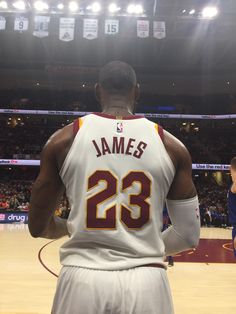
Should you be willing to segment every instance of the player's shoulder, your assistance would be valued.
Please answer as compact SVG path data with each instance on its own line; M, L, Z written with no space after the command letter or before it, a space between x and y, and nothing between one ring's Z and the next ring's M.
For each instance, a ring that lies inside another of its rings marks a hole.
M163 130L165 142L165 144L172 147L176 149L182 150L186 150L186 148L184 144L176 137L172 134L166 130Z
M46 143L42 151L42 159L44 155L49 161L49 159L57 163L57 164L59 168L60 169L71 146L73 142L74 137L73 136L73 123L72 123L58 130L52 134Z
M82 126L86 119L88 119L94 115L90 114L74 119L74 121L73 122L60 129L59 129L51 135L46 144L46 146L50 146L59 147L67 146L67 144L71 144L73 141L78 131Z
M164 134L163 138L163 142L166 149L176 168L181 164L191 165L192 163L191 157L189 152L185 145L176 137L168 131L164 130L163 133Z
M59 129L51 135L46 144L46 145L55 146L62 144L60 143L65 143L66 141L70 141L73 136L73 127L74 123L70 123L70 124L60 129Z

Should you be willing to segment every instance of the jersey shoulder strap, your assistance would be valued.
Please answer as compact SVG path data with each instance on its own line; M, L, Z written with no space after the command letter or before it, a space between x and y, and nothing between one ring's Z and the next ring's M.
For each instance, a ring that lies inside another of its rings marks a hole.
M82 126L83 122L82 118L76 118L78 119L74 120L73 125L73 134L74 138L75 138L78 132Z
M164 139L164 132L162 127L156 123L155 124L155 128L160 137L163 143Z

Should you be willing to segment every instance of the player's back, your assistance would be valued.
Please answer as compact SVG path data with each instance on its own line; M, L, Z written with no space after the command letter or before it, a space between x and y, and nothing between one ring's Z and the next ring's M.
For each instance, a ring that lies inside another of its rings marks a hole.
M67 194L71 207L71 211L68 220L68 229L71 237L61 248L61 261L63 265L79 266L97 269L123 269L151 263L163 263L164 245L161 237L162 225L162 213L166 197L174 177L175 169L162 141L160 129L157 124L153 123L142 117L131 116L123 119L101 114L92 114L77 120L79 130L62 167L60 173L66 188Z

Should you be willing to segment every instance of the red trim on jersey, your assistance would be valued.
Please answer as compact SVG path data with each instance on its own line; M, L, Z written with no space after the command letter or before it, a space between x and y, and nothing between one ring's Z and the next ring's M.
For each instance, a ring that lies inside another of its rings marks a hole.
M75 137L76 136L78 132L80 127L79 122L79 118L75 120L74 119L73 126L73 136Z
M159 124L158 127L158 133L163 143L164 139L164 133L163 129Z
M93 114L106 118L110 119L114 119L118 120L116 119L123 120L130 120L144 118L144 116L143 115L137 116L133 115L127 116L123 117L125 116L116 116L104 113L100 113L94 112Z

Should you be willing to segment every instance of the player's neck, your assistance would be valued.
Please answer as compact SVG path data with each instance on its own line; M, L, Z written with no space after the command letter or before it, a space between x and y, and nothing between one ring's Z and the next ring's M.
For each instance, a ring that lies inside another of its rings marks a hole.
M117 101L112 103L112 104L107 103L104 107L103 105L103 111L101 112L108 114L116 116L126 116L133 115L132 110L131 112L130 108L129 104L128 104L122 100L121 101Z

